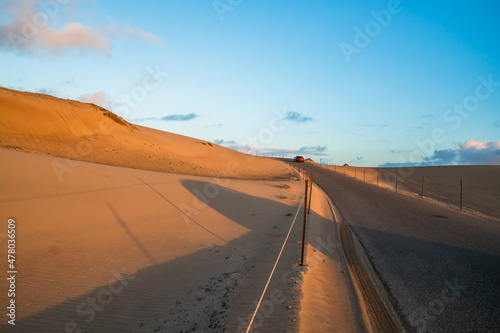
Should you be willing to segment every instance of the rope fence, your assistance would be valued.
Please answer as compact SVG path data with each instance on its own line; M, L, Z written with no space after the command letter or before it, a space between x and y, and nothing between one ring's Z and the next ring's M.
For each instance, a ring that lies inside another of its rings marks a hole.
M301 256L299 264L302 267L304 263L305 237L307 214L310 214L311 196L313 184L312 178L313 176L312 172L308 173L306 168L298 166L297 169L304 180L305 186L304 191L304 195L296 211L295 216L287 234L269 277L258 302L245 332L248 333L250 332L256 316L272 279L279 261L281 257L299 213L299 212L303 205L303 225L301 247Z

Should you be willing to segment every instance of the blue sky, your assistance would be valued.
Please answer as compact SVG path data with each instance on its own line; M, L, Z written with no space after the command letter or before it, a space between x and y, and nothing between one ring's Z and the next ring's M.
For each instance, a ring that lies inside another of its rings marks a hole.
M135 123L222 144L245 152L292 156L298 154L323 162L369 166L385 165L500 164L500 26L498 1L459 1L449 2L419 1L251 1L243 0L99 1L51 0L29 1L3 0L0 6L0 85L8 88L46 93L60 97L96 103Z

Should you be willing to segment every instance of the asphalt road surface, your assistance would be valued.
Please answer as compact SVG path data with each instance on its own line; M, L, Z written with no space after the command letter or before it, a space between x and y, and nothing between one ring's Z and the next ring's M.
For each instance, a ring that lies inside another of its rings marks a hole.
M330 195L366 252L376 273L407 330L413 332L500 332L500 223L478 218L416 198L410 197L385 189L306 163L305 167L314 172L314 181Z

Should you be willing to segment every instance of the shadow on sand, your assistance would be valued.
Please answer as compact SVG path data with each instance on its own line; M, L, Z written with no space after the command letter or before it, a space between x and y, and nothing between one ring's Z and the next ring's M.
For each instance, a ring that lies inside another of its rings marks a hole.
M28 317L16 320L16 326L4 325L0 327L1 332L152 332L189 331L218 332L223 326L228 331L244 328L255 307L293 219L288 213L297 211L296 201L288 204L249 195L210 182L185 180L181 184L211 208L236 223L251 231L220 246L203 247L191 254L166 262L158 263L146 244L134 234L127 225L127 218L108 203L112 215L152 265L135 272L118 271L110 268L110 272L101 272L109 277L110 283L97 287L85 294L65 301ZM297 328L297 313L289 310L288 305L298 309L300 302L298 286L301 274L297 264L299 258L301 225L296 223L268 290L267 304L256 318L255 326L267 327L271 330ZM192 220L199 228L199 235L212 239L224 239L224 222L214 221L203 221L202 215L192 215ZM207 200L199 195L208 186L216 186L218 193ZM180 211L178 222L172 226L172 232L187 225ZM173 202L155 190L165 200L165 204L175 206ZM269 205L275 213L269 216L264 213ZM20 315L25 305L20 304L17 310ZM146 186L155 187L143 181Z

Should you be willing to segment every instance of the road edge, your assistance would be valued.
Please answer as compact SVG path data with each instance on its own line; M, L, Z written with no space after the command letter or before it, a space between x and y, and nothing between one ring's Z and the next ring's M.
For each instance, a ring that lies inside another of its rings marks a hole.
M332 198L317 184L316 184L326 195L338 226L338 232L342 249L342 254L346 262L358 301L363 314L364 323L366 328L369 332L406 332L404 327L387 294L387 292L378 278L358 239L352 231L350 227Z

